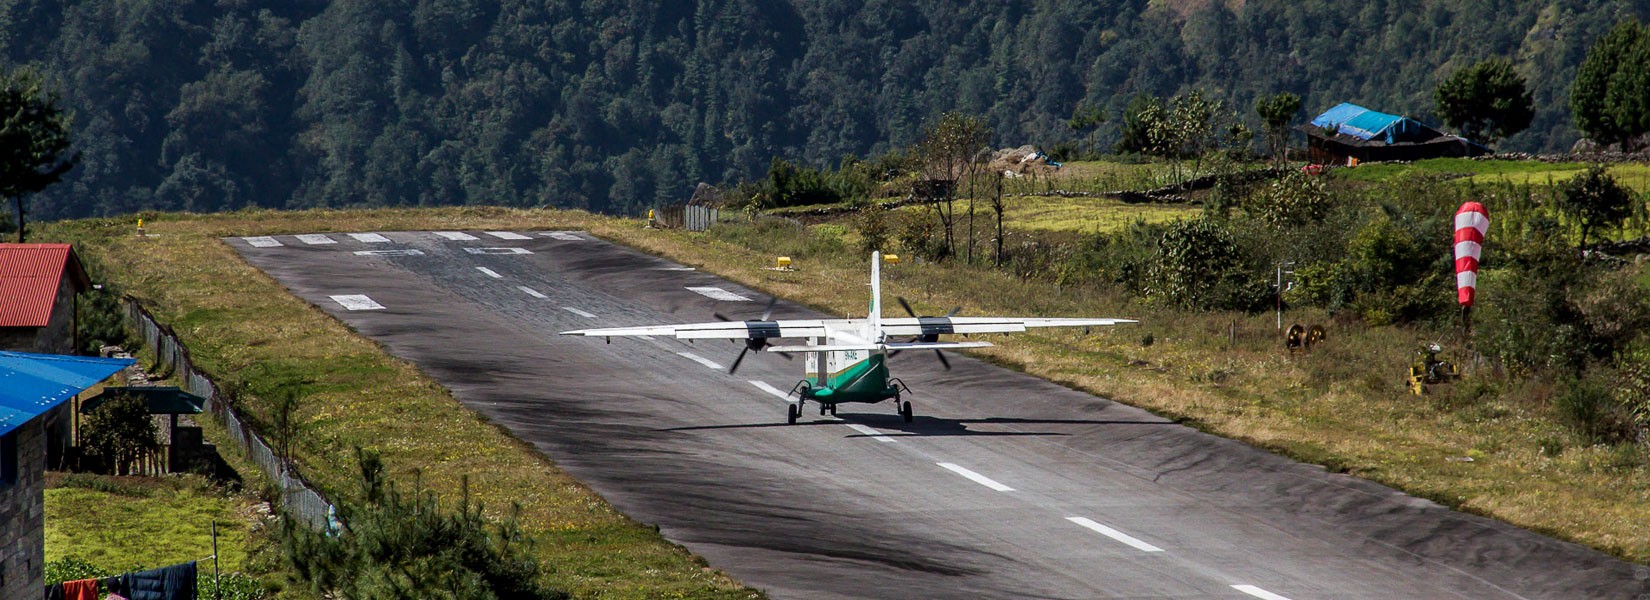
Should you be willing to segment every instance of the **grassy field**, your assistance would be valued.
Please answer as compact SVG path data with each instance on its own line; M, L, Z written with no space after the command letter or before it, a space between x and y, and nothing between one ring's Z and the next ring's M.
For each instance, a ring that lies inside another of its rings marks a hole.
M1015 199L1007 204L1004 221L1007 227L1017 231L1065 231L1085 233L1105 233L1119 230L1133 222L1160 223L1197 216L1201 209L1195 206L1143 204L1127 204L1110 199L1072 198L1035 196ZM987 221L991 218L989 212L985 217ZM989 228L993 225L988 222L984 226Z
M1560 183L1584 171L1588 166L1584 163L1548 163L1532 161L1445 159L1424 160L1406 164L1374 164L1336 171L1338 175L1352 181L1385 182L1396 178L1421 174L1458 177L1460 181L1481 185L1507 184L1545 186ZM1650 164L1617 164L1610 167L1608 172L1624 185L1639 193L1650 192Z
M54 475L46 492L46 560L53 561L71 557L81 559L112 572L124 572L202 559L212 554L211 524L217 522L220 566L225 573L247 571L250 530L257 521L257 498L248 495L228 493L200 477L168 478L120 477L82 475Z

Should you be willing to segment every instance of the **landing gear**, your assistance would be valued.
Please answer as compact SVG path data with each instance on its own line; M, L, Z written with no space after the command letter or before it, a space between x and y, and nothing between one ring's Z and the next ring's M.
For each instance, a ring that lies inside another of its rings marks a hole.
M800 404L792 404L788 406L788 424L795 424L800 416L801 410Z
M820 403L820 415L823 416L827 415L835 416L837 412L837 406L834 404L830 404Z
M905 423L909 423L913 421L913 409L911 403L908 401L900 402L895 400L899 407L899 413Z

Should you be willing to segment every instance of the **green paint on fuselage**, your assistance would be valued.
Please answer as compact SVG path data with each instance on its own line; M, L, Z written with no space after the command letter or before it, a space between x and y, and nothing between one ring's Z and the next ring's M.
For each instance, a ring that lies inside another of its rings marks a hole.
M817 376L808 376L809 389L804 392L804 398L827 404L854 403L876 403L897 396L898 389L889 385L889 374L884 355L874 353L865 360L861 361L838 373L829 376L826 385L820 387Z

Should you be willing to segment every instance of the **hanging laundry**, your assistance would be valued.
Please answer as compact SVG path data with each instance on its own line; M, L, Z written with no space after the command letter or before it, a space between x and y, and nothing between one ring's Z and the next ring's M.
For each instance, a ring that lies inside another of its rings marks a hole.
M99 579L84 579L83 580L67 581L62 583L64 600L99 600Z
M140 572L127 574L120 576L120 592L130 600L196 600L196 562L191 562Z

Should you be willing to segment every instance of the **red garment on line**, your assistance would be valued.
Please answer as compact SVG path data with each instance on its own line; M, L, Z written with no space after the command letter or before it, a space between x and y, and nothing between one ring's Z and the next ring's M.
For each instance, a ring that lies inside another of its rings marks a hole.
M83 579L85 580L67 581L62 583L65 600L98 600L99 581L96 579Z

